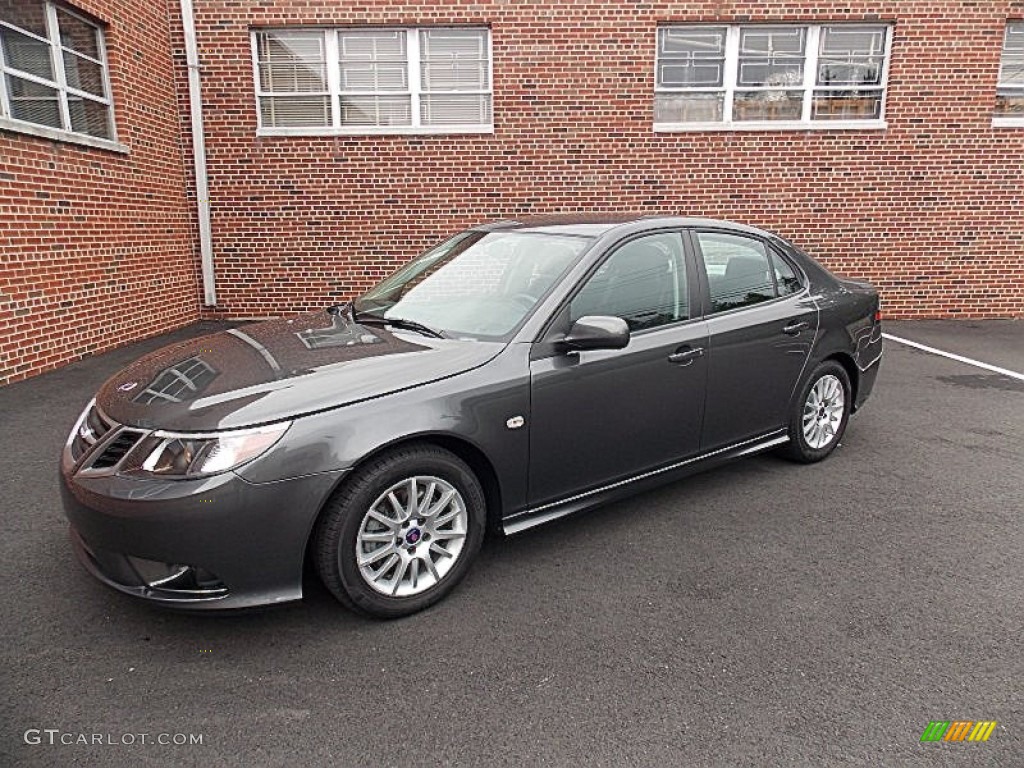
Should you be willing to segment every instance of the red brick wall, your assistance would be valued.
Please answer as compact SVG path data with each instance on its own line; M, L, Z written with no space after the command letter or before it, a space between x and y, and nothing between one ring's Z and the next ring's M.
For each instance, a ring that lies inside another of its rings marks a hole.
M166 9L147 0L78 0L72 5L106 24L105 33L119 139L131 151L121 154L0 130L0 384L20 379L102 350L180 326L198 318L195 267L190 231L191 215L185 199L185 180Z
M956 1L683 2L631 4L610 0L551 3L481 0L472 3L303 0L196 0L204 85L219 304L206 315L267 316L313 307L355 294L423 248L467 224L498 218L560 211L621 210L720 216L764 226L791 238L838 271L872 280L882 288L890 317L1022 316L1024 305L1024 129L991 127L1001 37L1006 18L1024 18L1024 0ZM0 131L0 383L25 377L88 354L187 323L200 315L183 45L177 2L81 0L74 5L105 23L119 134L128 156ZM491 135L257 138L248 31L251 26L432 24L489 23L493 32L495 133ZM888 130L654 133L652 127L654 36L658 21L852 21L871 17L896 22L888 96Z
M858 0L626 3L616 0L566 2L444 1L198 0L200 53L204 62L212 214L220 313L231 316L264 316L312 307L354 294L411 255L465 225L484 220L557 211L632 210L726 217L769 228L793 239L837 271L872 280L882 288L889 317L1021 316L1024 307L1024 129L991 127L1001 43L1006 17L1024 17L1022 0L869 2ZM435 24L490 23L494 37L494 135L257 138L249 39L250 26ZM855 21L870 17L896 22L888 96L888 130L660 133L652 132L655 30L658 21ZM184 72L178 61L179 101L185 103Z

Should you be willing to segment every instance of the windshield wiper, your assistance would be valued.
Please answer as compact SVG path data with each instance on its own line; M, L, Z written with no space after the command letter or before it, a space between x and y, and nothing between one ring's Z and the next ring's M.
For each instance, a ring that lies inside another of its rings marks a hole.
M413 320L404 318L388 317L384 321L393 327L405 329L414 331L430 337L439 338L445 338L444 334L440 331Z
M425 336L436 338L446 338L443 333L417 321L409 319L397 317L387 317L372 315L365 313L353 313L353 318L356 322L365 324L382 326L387 325L402 329L409 330L419 333Z

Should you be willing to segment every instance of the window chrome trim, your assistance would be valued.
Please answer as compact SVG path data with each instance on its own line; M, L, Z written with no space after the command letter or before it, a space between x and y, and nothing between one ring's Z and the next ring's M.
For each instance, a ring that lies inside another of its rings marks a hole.
M801 288L799 292L783 295L777 295L767 300L715 312L711 311L711 302L710 289L707 297L707 311L701 318L706 321L775 304L785 300L803 300L810 297L810 280L805 270L793 259L789 258L769 240L755 234L720 228L708 227L691 227L690 231L697 267L706 284L710 288L710 280L698 237L702 232L724 234L751 239L763 245L769 257L769 262L771 266L771 256L783 259L785 263L789 264L801 279ZM773 287L778 294L777 281L773 273Z

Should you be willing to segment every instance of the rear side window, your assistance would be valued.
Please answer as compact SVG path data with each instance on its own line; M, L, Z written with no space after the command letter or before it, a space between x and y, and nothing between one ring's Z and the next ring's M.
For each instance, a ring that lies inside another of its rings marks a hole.
M772 275L773 267L765 245L761 241L742 236L716 232L697 232L696 237L709 281L712 314L722 312L767 301L776 298L775 282ZM781 263L777 259L776 268Z
M777 288L779 296L784 296L797 293L803 288L802 283L799 277L791 265L784 259L777 254L773 252L770 257L774 267Z

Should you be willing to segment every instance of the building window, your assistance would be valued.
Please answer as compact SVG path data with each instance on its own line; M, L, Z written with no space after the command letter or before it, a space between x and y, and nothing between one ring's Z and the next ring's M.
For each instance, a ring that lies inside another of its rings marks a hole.
M103 34L97 25L65 7L46 0L26 0L22 2L0 2L0 127L61 139L112 142L116 139Z
M744 26L659 26L657 33L656 78L654 121L656 130L755 129L825 127L882 127L890 34L887 25L758 25Z
M252 33L260 134L316 134L445 132L484 132L492 130L492 99L490 34L487 28L432 28L414 29L264 30Z
M195 398L207 388L217 376L218 372L199 357L192 357L166 369L159 373L150 384L133 399L134 402L148 405L158 401L178 403Z
M1007 24L1002 53L996 100L996 121L1011 125L1024 125L1024 20Z

